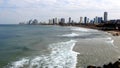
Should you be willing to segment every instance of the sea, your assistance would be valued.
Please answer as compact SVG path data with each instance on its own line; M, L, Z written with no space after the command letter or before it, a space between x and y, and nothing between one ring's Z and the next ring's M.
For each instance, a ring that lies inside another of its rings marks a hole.
M88 64L97 65L101 65L107 61L109 62L120 55L119 52L118 50L117 52L117 47L113 44L114 40L111 38L109 34L101 31L90 29L78 27L68 26L63 26L45 25L0 25L0 68L86 68Z

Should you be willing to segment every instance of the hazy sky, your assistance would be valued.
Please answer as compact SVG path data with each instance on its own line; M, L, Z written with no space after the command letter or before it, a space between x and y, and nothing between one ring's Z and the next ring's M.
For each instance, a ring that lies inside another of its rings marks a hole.
M116 19L120 18L120 0L0 0L0 24L13 23L19 23L21 21L26 21L30 19L38 19L40 21L48 21L49 18L53 18L56 17L60 18L63 17L67 19L68 17L72 17L73 20L78 21L79 21L79 17L81 17L82 15L82 17L86 16L90 18L91 19L96 16L103 16L104 11L107 11L109 14L109 18L107 19L113 19L117 18Z

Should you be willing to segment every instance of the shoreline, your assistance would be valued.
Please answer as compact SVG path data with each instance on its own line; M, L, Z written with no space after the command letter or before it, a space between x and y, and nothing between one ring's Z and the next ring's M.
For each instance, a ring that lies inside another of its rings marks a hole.
M72 25L68 24L60 24L62 25L58 24L38 24L41 25L49 25L62 26L63 27L68 26L79 27L93 29L103 31L109 33L113 36L120 36L120 30L117 28L110 27L104 26L102 25L104 24L70 24ZM25 25L27 24L22 24ZM21 25L21 24L20 23L20 25Z
M64 25L54 24L56 25L65 27L66 26L80 27L84 28L93 29L106 32L112 35L113 36L120 36L120 30L118 29L114 29L111 27L105 27L101 25L103 24L75 24L71 25L63 24ZM44 25L55 25L53 24L41 24Z
M80 26L79 24L78 26L73 26L73 27L78 27L79 28L79 27L82 27L82 28L95 29L96 30L102 31L105 32L111 35L110 37L112 37L112 39L114 39L115 40L116 39L117 41L114 42L114 44L119 46L119 40L118 39L120 39L120 31L117 30L102 30L94 26ZM86 67L88 67L88 68L96 68L97 66L91 64L91 65L88 65L85 63L85 65L87 65ZM104 63L102 65L100 65L101 67L100 68L102 68L102 66L105 65L110 62L115 62L116 61L116 63L118 58L117 57L115 61L110 61L106 63L106 64ZM75 47L80 47L76 45L73 47L73 51L77 52L77 50L75 50ZM78 56L81 56L81 54L78 54ZM76 64L76 68L79 68L79 67L77 67L77 64ZM63 26L63 27L66 27L66 26ZM60 26L59 24L58 26ZM78 52L80 52L78 51ZM80 61L81 62L81 60ZM118 37L119 37L119 38ZM117 39L116 38L117 38ZM78 41L79 42L79 41ZM78 57L77 57L78 58ZM94 57L93 58L94 58ZM104 61L103 61L104 62Z
M120 31L118 30L111 30L103 29L94 25L80 25L76 26L75 24L75 27L80 27L84 28L93 29L106 32L112 35L113 36L120 36Z
M114 41L113 43L118 48L118 47L120 48L119 45L120 43L119 43L119 40L120 40L120 31L117 30L102 30L97 28L91 28L91 27L82 27L82 28L95 29L95 30L103 31L104 32L110 34L110 36ZM113 61L110 61L108 63L104 63L102 65L99 65L97 66L97 65L87 65L85 68L120 68L120 57L116 58L116 60ZM79 68L79 62L80 62L80 59L77 59L77 64L76 64L76 68ZM76 50L76 48L73 48L73 51L75 51L75 52L80 52ZM78 54L77 58L79 58L80 54ZM82 26L75 26L75 27L78 27L78 28ZM76 45L74 47L76 46L77 47L80 47ZM117 59L119 59L117 60ZM79 42L79 41L78 41ZM84 68L84 67L83 67Z

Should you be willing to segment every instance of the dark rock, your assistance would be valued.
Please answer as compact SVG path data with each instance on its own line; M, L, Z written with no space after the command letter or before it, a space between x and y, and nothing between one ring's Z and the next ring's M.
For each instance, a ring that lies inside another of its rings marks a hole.
M98 68L95 66L89 66L86 68Z
M107 68L107 65L103 65L103 68Z
M86 68L120 68L120 59L114 63L111 63L111 62L108 64L104 64L104 65L100 67L94 66L91 65Z
M96 67L99 68L103 68L101 67Z
M120 68L120 62L118 61L116 61L113 65L114 68Z

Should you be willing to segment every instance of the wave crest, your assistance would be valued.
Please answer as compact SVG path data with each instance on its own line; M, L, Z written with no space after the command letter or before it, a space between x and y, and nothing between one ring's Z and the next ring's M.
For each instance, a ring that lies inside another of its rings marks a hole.
M42 67L43 68L74 68L76 67L77 59L77 54L79 53L72 51L72 50L75 45L75 43L78 41L73 40L69 40L71 41L57 43L53 44L50 45L51 53L50 55L36 56L38 57L30 58L24 58L18 61L12 63L10 67L8 68L38 68Z
M63 37L76 37L80 35L76 33L70 33L72 34L68 34L60 35Z

